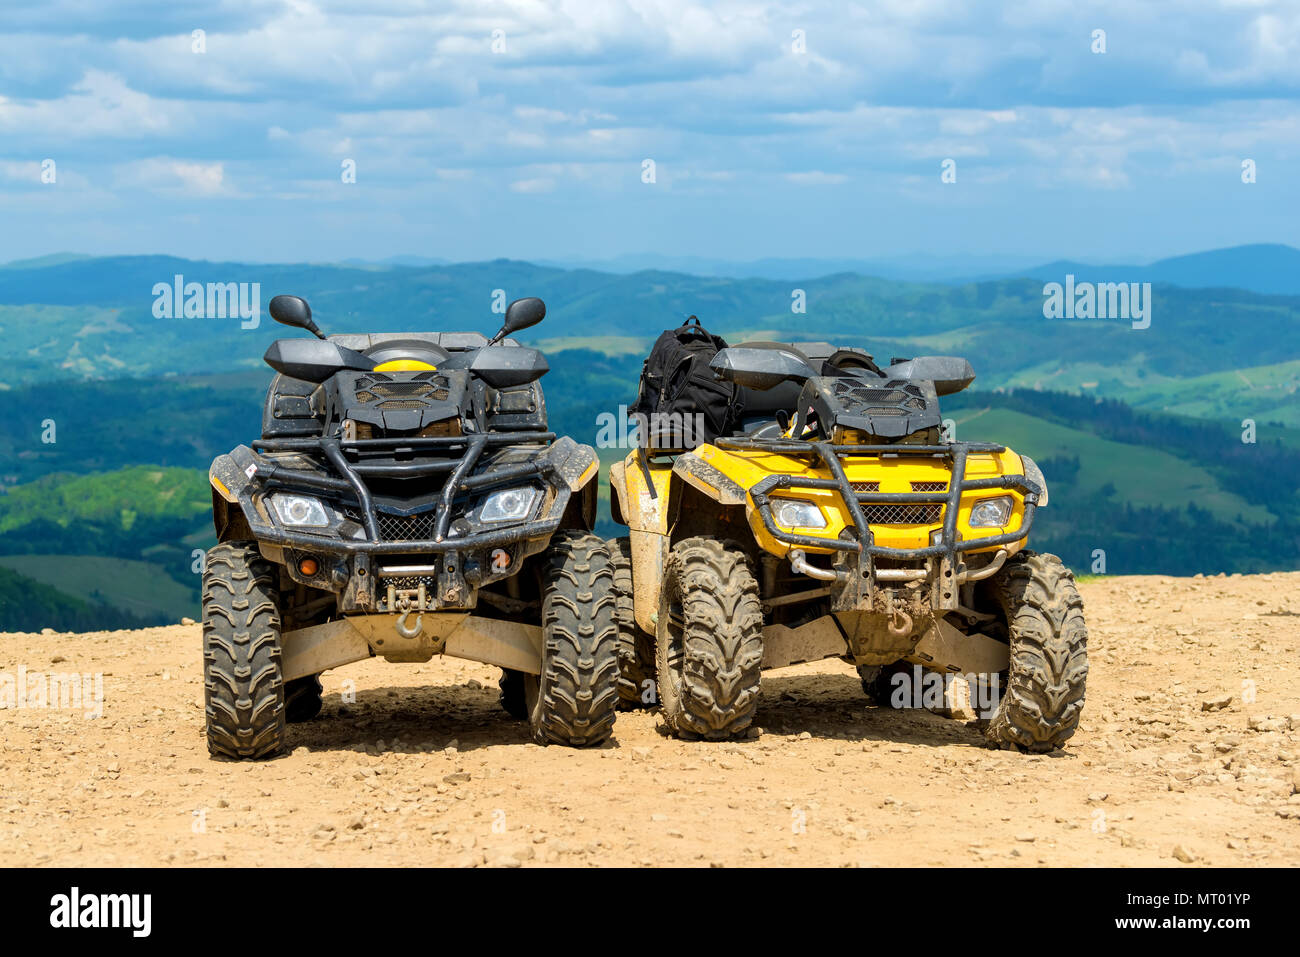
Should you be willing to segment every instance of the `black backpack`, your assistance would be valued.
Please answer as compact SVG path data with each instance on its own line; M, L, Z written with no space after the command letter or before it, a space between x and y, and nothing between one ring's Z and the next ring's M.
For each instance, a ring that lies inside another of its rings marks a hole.
M720 349L727 347L727 341L704 330L696 316L692 315L679 327L665 331L658 337L643 366L638 397L628 413L647 419L642 424L642 444L657 448L684 448L711 441L731 430L739 417L738 394L733 383L716 379L708 365Z

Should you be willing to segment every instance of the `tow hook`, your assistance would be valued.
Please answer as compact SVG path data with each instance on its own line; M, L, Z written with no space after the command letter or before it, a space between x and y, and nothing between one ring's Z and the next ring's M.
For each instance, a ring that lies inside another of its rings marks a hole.
M888 629L890 633L898 636L909 634L912 629L913 622L911 617L904 611L900 608L894 607L889 621Z
M412 597L409 592L399 593L391 583L388 588L388 609L400 609L400 614L394 624L395 630L399 636L412 640L421 634L423 612L428 609L425 586L421 582L412 602ZM407 621L412 611L416 611L416 619L413 625L408 625Z
M397 633L401 636L408 639L416 638L422 632L422 612L418 612L414 625L408 626L406 623L408 617L411 613L410 609L406 609L400 614L394 626Z

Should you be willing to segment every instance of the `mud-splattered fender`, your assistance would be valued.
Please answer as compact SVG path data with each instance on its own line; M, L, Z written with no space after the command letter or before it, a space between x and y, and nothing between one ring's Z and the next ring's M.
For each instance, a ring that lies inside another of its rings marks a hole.
M724 506L745 505L747 501L746 489L715 467L697 456L691 451L677 457L672 470L674 474L710 498Z
M581 528L590 529L595 525L598 496L599 461L594 448L577 442L566 436L558 439L549 446L543 456L548 464L547 474L551 481L561 483L568 489L571 515L569 524L576 525L580 522Z
M571 492L579 492L596 479L599 471L599 462L595 451L592 447L580 444L568 436L564 436L553 442L547 449L544 456L560 480L566 484Z
M272 528L270 517L261 512L252 494L258 486L257 475L260 457L247 446L240 445L229 453L218 456L210 466L208 478L213 492L213 520L215 532L219 541L230 540L232 532L239 532L233 537L239 537L241 526L250 532L258 528Z

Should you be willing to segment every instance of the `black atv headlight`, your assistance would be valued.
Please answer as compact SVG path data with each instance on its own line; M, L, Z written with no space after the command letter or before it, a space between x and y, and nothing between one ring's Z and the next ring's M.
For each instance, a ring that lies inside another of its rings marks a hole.
M530 487L520 487L493 492L485 498L479 513L479 521L486 523L494 523L525 520L531 516L539 494L537 489Z
M321 528L328 527L330 523L329 516L323 503L313 496L290 493L276 492L269 497L282 524L291 527L310 527Z

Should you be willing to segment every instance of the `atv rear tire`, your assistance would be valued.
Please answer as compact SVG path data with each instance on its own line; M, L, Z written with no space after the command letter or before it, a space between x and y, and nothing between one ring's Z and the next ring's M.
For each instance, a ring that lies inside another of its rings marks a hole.
M1014 556L991 581L1007 623L1010 652L1010 668L1001 702L985 730L986 738L997 745L1043 754L1060 747L1076 730L1084 701L1087 672L1086 631L1082 603L1073 576L1057 556L1023 551Z
M533 738L540 744L558 743L578 747L591 747L605 742L611 734L616 715L618 666L613 569L605 542L594 534L558 534L547 553L542 592L542 659L540 676L525 676L525 689Z
M670 552L659 604L656 646L660 701L668 726L678 737L725 740L743 733L753 721L759 698L762 655L763 619L758 586L745 553L735 544L699 537L680 541Z
M651 707L657 700L658 695L654 685L655 675L655 638L637 625L634 614L633 583L630 539L626 537L611 540L607 543L614 570L614 586L618 635L619 676L618 680L619 706L623 711Z
M288 681L285 686L285 715L287 723L299 723L309 721L317 717L322 709L322 684L317 674Z
M209 749L212 755L243 759L271 757L284 746L286 718L285 689L281 665L280 628L275 567L261 557L255 542L235 542L218 545L208 552L203 581L203 623L206 732Z
M524 672L510 669L503 669L498 683L500 691L499 702L502 708L508 715L516 720L527 720L529 716L529 710L526 700L525 684L528 677Z

